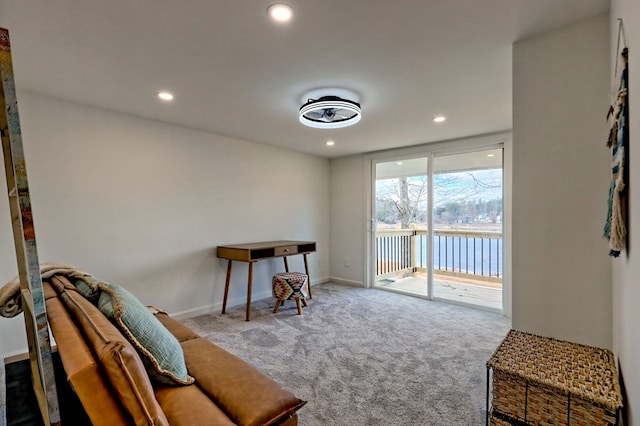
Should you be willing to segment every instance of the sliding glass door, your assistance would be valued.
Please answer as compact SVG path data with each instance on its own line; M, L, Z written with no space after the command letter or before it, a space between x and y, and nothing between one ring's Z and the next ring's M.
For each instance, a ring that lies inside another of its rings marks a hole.
M503 259L502 240L503 192L502 147L469 152L447 153L431 152L419 157L388 160L375 162L375 176L372 229L374 235L372 252L375 256L373 285L377 288L461 304L474 305L497 311L502 309L502 265Z
M503 256L502 245L503 189L502 148L449 155L439 155L434 158L433 218L434 298L453 302L480 306L495 310L502 310L502 264Z
M376 257L374 286L424 296L430 296L427 284L427 263L429 259L429 245L426 238L429 220L430 181L428 172L431 157L423 157L376 163L375 195L374 200L375 217L373 221L375 229L375 249Z

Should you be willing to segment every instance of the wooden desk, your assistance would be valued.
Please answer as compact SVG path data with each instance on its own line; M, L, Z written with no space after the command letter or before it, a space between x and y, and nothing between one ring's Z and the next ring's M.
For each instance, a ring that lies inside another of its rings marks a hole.
M287 256L301 254L304 256L305 274L309 275L308 261L307 257L309 253L316 251L316 242L306 241L296 241L282 240L276 241L220 246L217 247L217 258L228 259L224 296L222 310L222 314L226 312L226 307L232 267L232 261L237 261L248 262L248 280L246 314L246 321L250 321L250 309L252 292L253 270L253 264L260 260L282 257L284 262L285 271L289 272ZM309 289L309 298L312 298L311 287L311 281L309 277L308 287Z

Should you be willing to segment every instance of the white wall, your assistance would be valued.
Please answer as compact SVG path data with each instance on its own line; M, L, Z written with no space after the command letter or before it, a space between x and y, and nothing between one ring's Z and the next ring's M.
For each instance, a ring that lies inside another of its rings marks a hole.
M330 260L331 270L330 274L333 281L356 286L365 286L365 233L367 228L365 208L366 191L364 179L365 159L362 155L331 159L331 179L330 190L331 202Z
M607 242L601 237L605 218L610 175L608 150L604 144L608 135L605 117L609 104L609 16L602 16L513 44L513 326L517 329L602 347L612 347L611 268Z
M19 104L40 261L58 261L70 263L90 272L98 278L125 286L146 303L185 316L217 310L221 307L227 262L215 257L216 245L283 239L317 240L318 252L309 256L312 282L317 283L329 277L329 160L74 104L25 92L18 92ZM17 274L7 197L0 197L0 282L4 283ZM0 355L26 349L22 320L0 319ZM257 262L254 271L254 299L271 296L271 274L282 269L282 260ZM246 300L247 265L234 262L229 304L244 304ZM290 259L291 268L303 268L302 256ZM3 175L0 185L6 188Z
M629 51L629 78L630 122L629 179L628 185L629 195L629 248L617 259L613 260L613 346L618 358L626 389L626 408L628 416L628 425L640 425L640 334L638 330L640 322L640 254L638 250L640 243L640 198L637 185L640 180L640 107L638 107L640 99L640 3L636 0L613 0L611 14L612 53L609 64L612 70L614 65L618 31L618 17L623 19Z

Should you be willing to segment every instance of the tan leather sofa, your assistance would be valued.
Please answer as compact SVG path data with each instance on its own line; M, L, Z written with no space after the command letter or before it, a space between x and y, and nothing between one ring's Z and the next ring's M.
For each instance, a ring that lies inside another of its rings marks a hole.
M240 425L253 426L266 425L297 426L297 410L306 403L245 362L200 336L182 324L161 312L155 316L180 342L189 374L195 378L195 384L184 386L159 385L151 381L137 352L117 328L64 277L57 275L44 281L44 289L48 319L68 381L78 397L93 425L120 425Z

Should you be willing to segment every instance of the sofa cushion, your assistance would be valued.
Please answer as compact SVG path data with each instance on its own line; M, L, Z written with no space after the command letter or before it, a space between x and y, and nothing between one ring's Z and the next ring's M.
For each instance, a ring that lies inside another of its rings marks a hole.
M156 389L156 397L167 416L171 426L203 426L207 425L226 426L235 425L219 407L212 401L196 386L165 386Z
M151 377L160 383L175 385L188 385L194 382L194 378L188 375L181 346L177 340L134 295L120 286L102 282L97 285L101 291L98 303L98 307L102 313L116 324L116 325L140 353Z
M182 343L186 363L190 373L197 378L196 385L215 402L231 419L235 423L242 426L273 425L288 417L307 403L283 388L279 384L240 359L209 341L201 337L196 339L191 339Z
M165 326L171 334L175 336L177 340L181 343L191 339L200 338L201 336L189 328L173 318L172 318L164 312L158 310L155 314L156 318Z
M133 423L137 425L169 425L168 421L156 399L146 371L136 351L127 340L109 320L96 307L83 297L67 279L61 276L53 276L50 281L78 328L82 330L84 339L111 385L118 399L130 415L131 419L128 423Z
M129 423L129 418L123 407L113 398L111 388L103 373L81 334L50 284L46 280L43 284L46 301L47 316L53 334L56 339L58 350L68 381L81 402L92 424L98 426L109 426Z

